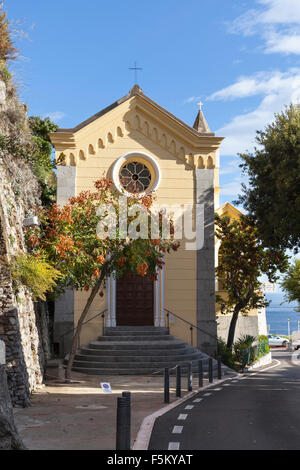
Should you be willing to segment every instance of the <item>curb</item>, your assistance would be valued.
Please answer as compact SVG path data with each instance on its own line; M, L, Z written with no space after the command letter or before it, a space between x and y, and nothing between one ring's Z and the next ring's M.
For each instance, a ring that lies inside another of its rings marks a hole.
M229 377L214 381L214 382L205 386L194 391L189 393L183 397L151 414L145 417L141 425L135 441L132 447L132 450L148 450L148 448L152 432L156 419L169 411L174 408L178 406L200 392L213 387L226 381L235 379L238 376L242 376L242 374L235 373L237 374L233 377Z

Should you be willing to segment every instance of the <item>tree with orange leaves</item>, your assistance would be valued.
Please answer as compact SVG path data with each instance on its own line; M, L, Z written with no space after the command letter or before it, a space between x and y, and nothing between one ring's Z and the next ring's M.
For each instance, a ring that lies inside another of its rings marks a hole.
M157 268L161 269L164 263L164 252L177 251L179 244L170 236L169 240L158 238L152 241L150 226L148 230L148 238L142 237L132 238L120 236L121 230L119 223L119 194L112 187L112 182L108 179L103 177L95 183L95 192L85 191L70 199L68 203L62 207L53 204L40 215L40 227L29 228L26 234L28 244L33 254L41 255L62 274L57 285L57 291L62 292L68 287L78 290L91 291L88 299L79 319L72 342L68 365L66 369L66 381L70 381L72 364L75 356L81 328L93 301L103 285L105 278L112 274L117 278L129 273L133 273L143 277L148 276L156 280ZM98 237L97 227L110 216L113 211L117 214L115 236ZM153 199L152 195L144 196L134 195L126 200L129 208L138 203L142 210L146 212L149 222L151 218L151 206ZM127 220L127 229L130 223L138 216L129 216ZM99 213L100 207L110 207L112 211L108 210Z

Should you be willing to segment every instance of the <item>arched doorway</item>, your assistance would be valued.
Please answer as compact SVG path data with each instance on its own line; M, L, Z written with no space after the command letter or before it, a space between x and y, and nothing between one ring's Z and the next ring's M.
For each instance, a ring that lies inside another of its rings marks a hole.
M116 281L116 324L119 326L150 326L154 325L154 282L147 276L143 277L133 274L129 274L121 278Z

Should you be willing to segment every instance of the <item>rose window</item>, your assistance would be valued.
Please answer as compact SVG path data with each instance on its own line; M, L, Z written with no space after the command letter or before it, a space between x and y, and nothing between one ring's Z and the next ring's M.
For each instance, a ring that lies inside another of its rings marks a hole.
M147 190L151 183L151 173L147 166L139 162L132 161L127 163L121 168L120 175L120 182L125 190L131 193L139 193L143 192Z

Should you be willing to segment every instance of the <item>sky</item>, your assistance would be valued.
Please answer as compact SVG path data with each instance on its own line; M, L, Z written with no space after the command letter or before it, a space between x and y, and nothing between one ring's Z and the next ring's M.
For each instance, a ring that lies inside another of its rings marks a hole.
M240 185L245 179L240 170L238 153L253 149L256 130L262 129L274 119L274 113L282 111L287 104L300 102L300 0L153 0L149 2L138 0L115 1L89 0L53 0L49 2L34 0L5 0L4 4L20 55L18 60L10 65L19 89L20 98L28 105L29 114L49 116L61 127L73 127L127 93L134 83L134 73L129 69L135 62L144 69L138 73L138 83L148 96L190 125L194 123L200 99L204 104L203 110L211 130L225 139L221 147L220 181L221 185L221 203L234 201L241 190Z

